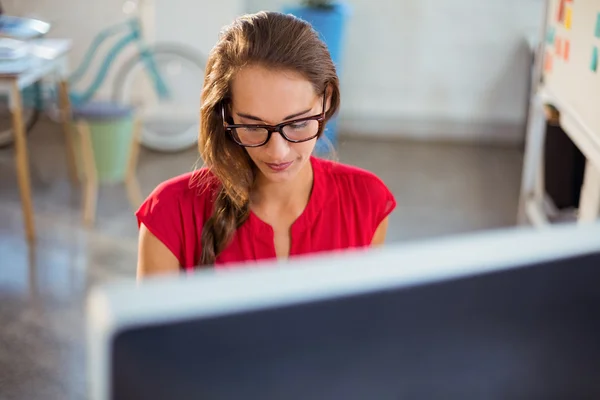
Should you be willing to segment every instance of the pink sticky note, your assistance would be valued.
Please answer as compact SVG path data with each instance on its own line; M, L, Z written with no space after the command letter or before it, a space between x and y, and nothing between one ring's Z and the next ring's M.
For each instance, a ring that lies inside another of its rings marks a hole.
M547 52L545 56L544 68L546 72L551 72L552 70L552 63L553 65L552 54L548 52Z
M569 40L565 40L563 44L563 57L565 61L567 61L569 60L570 48L570 42Z

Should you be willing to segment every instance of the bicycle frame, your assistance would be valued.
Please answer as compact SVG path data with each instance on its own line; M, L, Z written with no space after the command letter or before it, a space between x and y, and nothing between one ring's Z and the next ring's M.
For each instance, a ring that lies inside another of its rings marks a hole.
M125 31L125 36L119 40L110 48L91 84L82 92L71 91L71 100L74 105L82 104L90 100L97 92L104 82L109 71L117 57L128 45L134 43L138 45L139 55L146 67L158 94L161 98L168 97L169 91L160 73L155 59L152 52L143 39L141 24L139 18L132 18L107 28L99 33L94 39L90 47L87 51L81 64L72 74L69 79L69 83L73 87L85 76L98 52L101 45L108 39Z

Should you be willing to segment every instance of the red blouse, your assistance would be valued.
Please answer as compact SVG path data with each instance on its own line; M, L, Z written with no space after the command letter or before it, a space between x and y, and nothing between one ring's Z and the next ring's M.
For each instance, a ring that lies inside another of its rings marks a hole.
M378 226L396 207L396 201L384 183L372 173L355 167L311 157L314 179L312 192L306 208L291 227L291 238L290 257L297 255L369 246ZM144 202L136 213L138 224L143 223L177 258L182 268L190 271L198 264L201 253L201 234L204 222L211 216L214 196L218 187L216 180L206 179L208 171L201 170L195 174L189 173L168 180L159 185ZM276 258L273 229L251 212L249 218L236 232L230 244L216 259L215 266L221 268L224 264Z

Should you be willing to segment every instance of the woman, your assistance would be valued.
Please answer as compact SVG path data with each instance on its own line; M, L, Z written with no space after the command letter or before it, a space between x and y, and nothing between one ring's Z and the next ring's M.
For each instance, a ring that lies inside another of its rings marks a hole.
M380 179L371 173L360 169L314 158L311 154L328 121L338 110L340 98L338 77L328 51L310 25L292 16L270 11L240 17L223 31L208 60L202 100L199 148L206 168L168 180L157 187L136 213L140 227L138 276L189 270L199 266L223 267L228 264L272 258L284 259L295 255L382 244L386 235L387 217L396 205L394 197Z

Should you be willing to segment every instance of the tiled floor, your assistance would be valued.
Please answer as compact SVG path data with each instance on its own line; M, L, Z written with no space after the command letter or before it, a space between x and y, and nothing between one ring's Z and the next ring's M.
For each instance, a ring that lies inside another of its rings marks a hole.
M42 122L30 136L34 199L38 237L37 245L31 250L24 240L12 150L0 150L0 399L47 400L85 399L84 299L90 285L134 277L136 257L136 223L122 186L102 187L100 194L97 225L92 231L81 227L78 190L70 188L66 176L61 136L55 126ZM399 208L391 215L388 242L403 241L508 226L515 223L522 156L520 149L461 145L440 145L400 142L376 142L365 140L347 139L340 145L339 160L375 171L386 182L397 197ZM198 158L194 149L183 153L165 155L143 151L139 166L139 177L145 194L164 179L191 169Z

